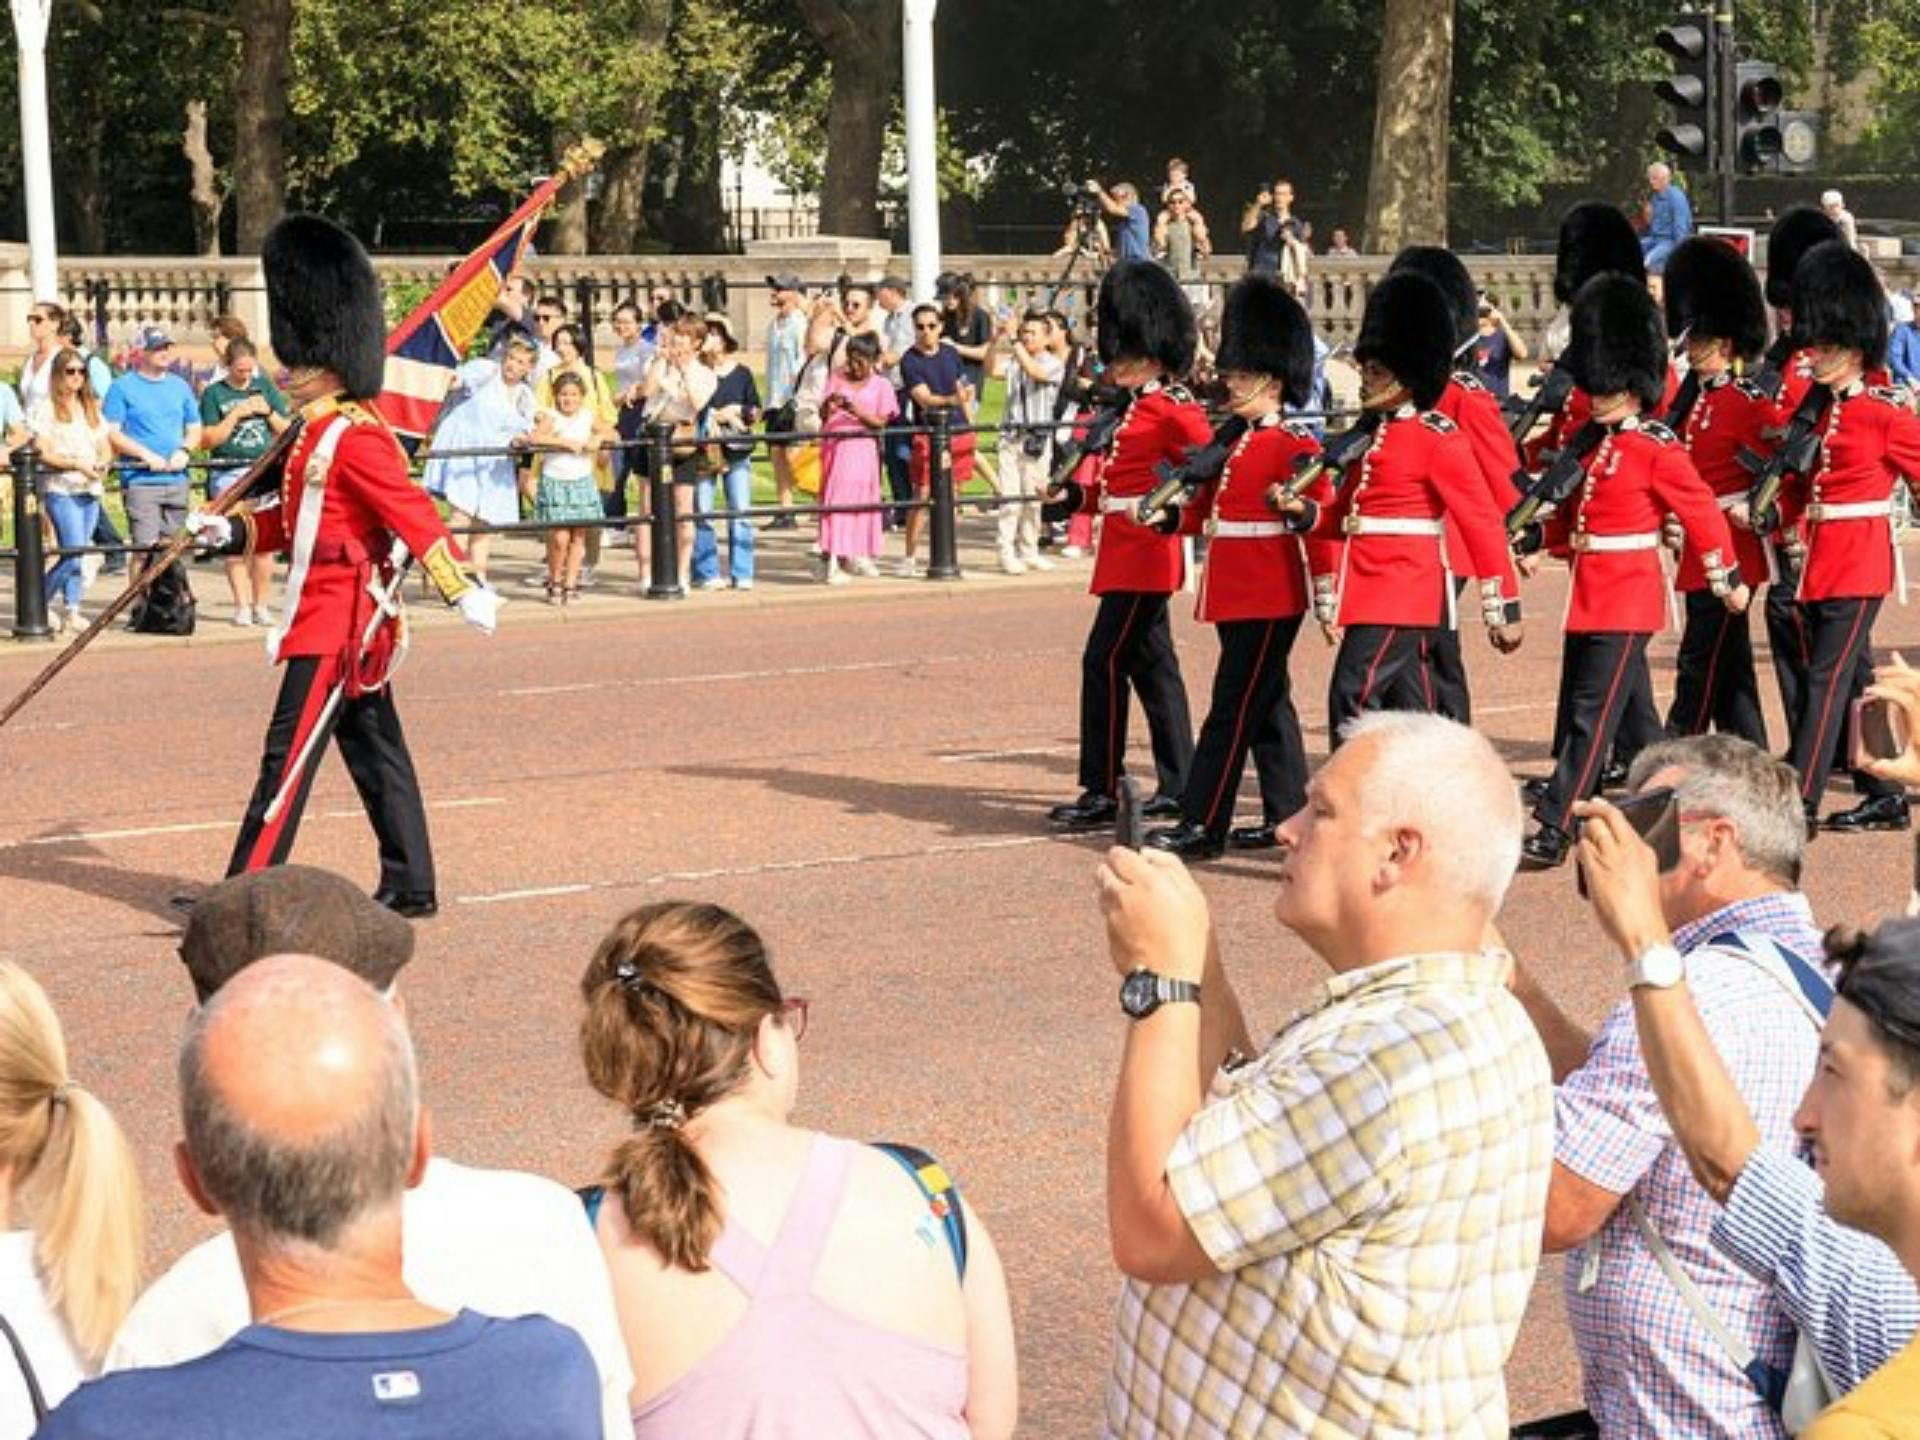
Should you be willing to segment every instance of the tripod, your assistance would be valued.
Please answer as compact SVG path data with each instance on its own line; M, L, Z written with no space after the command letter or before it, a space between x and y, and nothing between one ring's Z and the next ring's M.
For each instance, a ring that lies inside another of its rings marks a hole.
M1070 217L1074 226L1075 243L1060 274L1047 292L1046 309L1057 310L1059 296L1069 285L1076 269L1083 259L1092 264L1099 260L1098 227L1100 222L1098 211L1076 205Z

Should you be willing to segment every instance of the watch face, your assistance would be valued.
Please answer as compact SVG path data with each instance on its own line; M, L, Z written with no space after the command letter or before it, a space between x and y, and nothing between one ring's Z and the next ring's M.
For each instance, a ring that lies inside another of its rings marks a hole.
M1153 1012L1158 1006L1154 975L1141 969L1125 976L1121 990L1121 1005L1124 1012L1135 1018L1143 1017Z

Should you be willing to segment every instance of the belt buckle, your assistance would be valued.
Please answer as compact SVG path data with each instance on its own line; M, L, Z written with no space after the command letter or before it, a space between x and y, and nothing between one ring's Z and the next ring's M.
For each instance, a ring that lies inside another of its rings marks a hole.
M1210 516L1203 525L1203 532L1206 537L1211 539L1216 535L1219 523L1217 517Z
M1587 553L1590 549L1590 538L1587 532L1581 531L1572 536L1571 547L1576 553Z
M1360 513L1350 512L1342 520L1342 533L1349 536L1360 535L1363 531L1364 518Z

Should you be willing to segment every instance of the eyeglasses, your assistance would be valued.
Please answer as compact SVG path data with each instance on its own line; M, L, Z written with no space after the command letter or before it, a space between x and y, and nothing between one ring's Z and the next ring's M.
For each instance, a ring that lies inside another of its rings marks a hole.
M808 1025L810 1001L803 997L787 997L781 1003L779 1013L782 1025L790 1031L796 1044L804 1038Z
M65 376L84 376L86 373L86 368L82 365L70 365L61 368L60 373Z

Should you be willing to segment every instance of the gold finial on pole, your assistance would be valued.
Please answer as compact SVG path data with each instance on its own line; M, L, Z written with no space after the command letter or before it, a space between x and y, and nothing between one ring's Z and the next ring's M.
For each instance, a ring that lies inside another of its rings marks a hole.
M561 167L571 179L579 180L595 170L606 149L605 143L589 137L567 148Z

